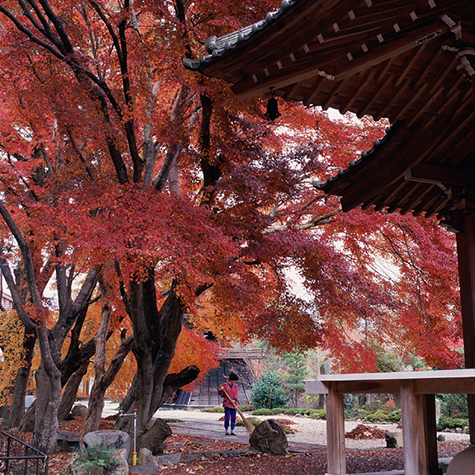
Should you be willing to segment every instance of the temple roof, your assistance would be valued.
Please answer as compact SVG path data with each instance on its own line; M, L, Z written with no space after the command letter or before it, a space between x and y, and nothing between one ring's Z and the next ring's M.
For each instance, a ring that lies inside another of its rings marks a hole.
M359 117L370 115L376 119L387 117L394 126L386 140L340 174L338 179L317 185L329 193L341 195L344 209L351 209L359 205L437 215L442 219L452 211L472 207L471 188L475 181L474 138L475 120L472 80L475 74L475 0L284 0L280 9L267 15L266 19L220 38L212 37L206 42L209 54L196 61L187 61L186 66L209 76L223 79L233 84L232 89L238 98L243 100L270 92L287 100L299 101L308 106L332 107L343 113L351 111Z

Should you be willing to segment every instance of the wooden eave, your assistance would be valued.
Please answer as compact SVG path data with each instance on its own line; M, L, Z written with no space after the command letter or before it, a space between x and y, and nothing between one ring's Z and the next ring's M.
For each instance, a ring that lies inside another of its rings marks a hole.
M212 54L194 62L188 62L187 67L230 82L234 93L242 100L271 92L287 100L303 102L307 106L333 107L343 113L350 111L359 116L370 115L377 119L386 116L395 125L388 138L339 173L338 177L316 185L328 193L341 196L344 211L359 206L435 215L443 220L454 211L475 208L475 201L471 197L474 186L475 117L472 79L475 75L475 2L468 0L284 0L282 8L254 26L211 41ZM419 176L421 170L430 176Z

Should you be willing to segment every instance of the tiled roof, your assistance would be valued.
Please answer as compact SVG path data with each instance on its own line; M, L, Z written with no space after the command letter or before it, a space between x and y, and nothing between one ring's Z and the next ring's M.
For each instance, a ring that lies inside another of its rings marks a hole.
M213 36L207 39L205 43L205 47L209 54L201 56L200 60L183 59L185 67L191 70L200 71L202 66L210 62L214 59L223 55L227 52L235 48L242 43L248 40L271 24L290 8L297 4L301 0L283 0L280 9L277 11L267 13L266 18L249 26L220 37Z
M390 138L398 128L399 124L398 123L393 126L386 128L386 135L382 139L378 139L374 141L374 146L368 151L363 151L359 159L351 161L349 166L345 169L340 169L336 176L330 176L327 180L322 182L316 181L313 182L313 186L319 190L328 191L332 183L337 181L342 175L346 175L350 172L356 171L359 165L363 165L372 158L373 158L375 154Z

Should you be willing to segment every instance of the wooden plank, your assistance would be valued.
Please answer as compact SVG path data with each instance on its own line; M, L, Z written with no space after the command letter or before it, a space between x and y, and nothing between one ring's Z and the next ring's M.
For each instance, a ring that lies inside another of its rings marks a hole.
M345 434L344 425L344 411L343 394L338 394L331 383L329 386L329 392L326 397L327 442L328 471L326 475L341 475L346 474Z
M381 393L399 393L400 384L398 380L384 380L382 381L363 381L341 382L335 383L337 392L343 394L366 394L372 393L376 394Z
M329 392L328 387L320 381L310 380L306 381L305 382L305 392L308 394L328 394Z
M425 411L424 396L414 394L413 381L403 381L401 384L401 403L404 450L404 463L405 475L427 475L426 443L425 439L424 418Z
M475 369L459 369L455 370L423 371L394 372L378 373L359 373L337 374L328 374L319 376L319 381L325 382L364 381L382 381L395 380L399 381L416 380L429 380L434 379L439 380L446 379L454 379L475 378Z

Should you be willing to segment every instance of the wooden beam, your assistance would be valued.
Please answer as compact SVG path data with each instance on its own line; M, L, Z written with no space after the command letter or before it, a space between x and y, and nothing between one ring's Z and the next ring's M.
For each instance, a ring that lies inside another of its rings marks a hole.
M438 465L437 431L436 413L435 394L429 394L424 396L423 403L425 411L424 416L424 426L425 432L424 436L425 440L425 449L428 475L444 475Z
M413 381L405 381L401 383L401 403L404 451L404 469L406 475L427 475L427 463L424 421L425 409L424 396L414 394Z
M448 27L439 20L433 23L407 34L401 33L402 37L387 43L382 43L380 47L347 63L346 67L339 68L335 75L335 80L340 80L376 65L386 60L410 50L421 46L425 42L442 35L450 30Z
M309 380L305 381L305 392L308 394L328 394L329 392L327 385L324 384L320 381L312 380Z
M393 151L394 156L393 161L388 167L386 163L381 163L378 168L372 172L370 176L366 176L355 186L349 192L342 196L341 202L343 211L348 211L355 208L376 196L388 186L397 181L402 177L405 170L415 164L419 158L420 154L424 148L422 141L415 140L419 135L417 131L411 131L405 128L398 131L398 136L403 130L406 131L405 142L398 149ZM439 132L432 128L429 139L437 137Z
M333 74L338 81L374 66L411 49L419 47L419 42L427 38L432 39L432 34L440 36L450 30L442 21L438 20L433 23L418 29L408 34L401 33L401 37L387 43L383 43L373 51L369 52L358 58L350 61L341 51L339 55L341 63L347 65L340 68ZM272 86L276 89L322 74L327 74L322 70L325 66L318 55L311 60L305 59L301 63L297 61L292 67L283 69L276 74L272 74L268 76L259 75L260 71L254 71L257 81L253 80L251 76L246 76L232 87L233 91L240 100L245 100L266 93ZM263 70L268 65L261 65Z
M360 394L373 393L371 394L387 393L391 394L399 392L399 382L395 380L384 380L380 381L360 381L342 382L334 383L337 392L341 394L347 394L351 393Z
M475 184L475 173L472 173L459 169L425 163L420 163L417 165L407 169L404 173L404 179L408 181L421 183L436 184L442 183L446 185L466 186Z
M345 434L344 425L344 411L343 394L337 393L331 382L329 385L329 392L326 397L327 442L327 452L328 462L327 475L341 475L346 474Z
M464 346L465 360L465 366L468 368L475 368L475 264L475 216L470 213L464 213L463 218L463 232L456 234L457 244L461 303ZM475 395L468 396L470 436L471 443L475 445Z

